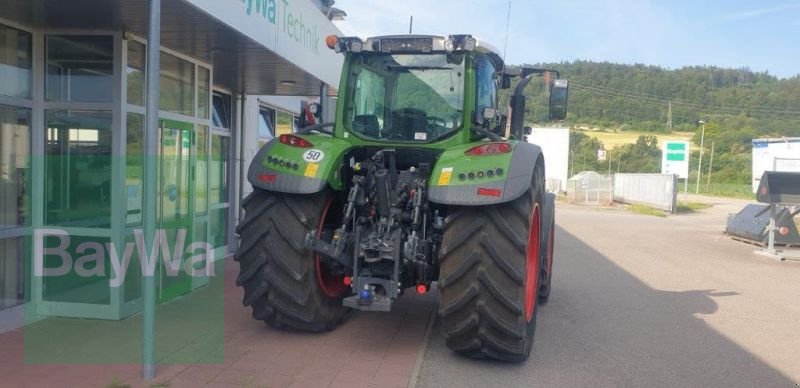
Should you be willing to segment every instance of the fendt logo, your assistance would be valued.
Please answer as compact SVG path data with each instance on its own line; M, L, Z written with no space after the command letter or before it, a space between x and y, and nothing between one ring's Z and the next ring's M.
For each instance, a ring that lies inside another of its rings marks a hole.
M135 248L138 252L139 262L143 276L154 276L159 256L163 259L165 276L178 276L181 269L191 277L214 276L214 255L213 246L206 242L194 242L185 247L187 230L177 229L172 250L170 246L167 231L159 228L155 233L149 255L145 246L144 235L141 229L134 230L135 243L131 242L126 244L122 253L110 242L104 244L94 241L86 241L79 244L74 250L70 249L72 237L65 231L60 229L35 229L34 234L34 275L38 277L63 276L73 273L81 277L105 277L107 272L106 263L110 263L113 276L109 276L109 287L119 287L124 282ZM58 238L58 245L45 247L44 241L48 237ZM52 266L55 257L61 258L58 266ZM73 258L73 253L81 255L78 259ZM47 263L51 266L45 267L45 257L48 257ZM184 261L184 254L191 255Z

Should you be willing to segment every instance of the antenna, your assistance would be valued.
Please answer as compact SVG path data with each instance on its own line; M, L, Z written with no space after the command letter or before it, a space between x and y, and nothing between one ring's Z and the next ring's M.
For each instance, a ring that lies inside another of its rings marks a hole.
M509 32L510 19L511 9L511 0L509 0L508 3L507 23L506 28L506 32L505 41L503 49L503 69L502 73L505 74L506 60L506 56L508 40Z
M410 16L409 29L409 35L412 34L413 22L413 15Z

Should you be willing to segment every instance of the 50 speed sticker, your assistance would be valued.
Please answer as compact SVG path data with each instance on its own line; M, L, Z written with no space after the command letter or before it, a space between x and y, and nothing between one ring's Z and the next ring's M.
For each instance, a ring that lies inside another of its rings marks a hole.
M304 162L305 161L310 163L322 161L324 159L325 155L323 151L315 149L314 149L306 151L303 155Z

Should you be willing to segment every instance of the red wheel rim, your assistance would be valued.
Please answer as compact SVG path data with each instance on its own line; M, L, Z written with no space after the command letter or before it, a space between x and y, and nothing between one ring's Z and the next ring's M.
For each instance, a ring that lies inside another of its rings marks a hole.
M545 262L546 267L545 269L548 281L549 286L549 279L552 269L553 258L554 246L554 225L551 224L550 229L548 241L548 246L547 250L546 263Z
M540 247L541 226L539 204L534 204L529 231L526 270L525 292L526 296L525 301L525 309L526 319L529 323L533 316L536 306L536 291L539 285L541 252Z
M348 287L344 284L344 275L336 275L331 272L327 265L321 262L319 254L315 254L316 277L321 291L327 296L333 298L341 296ZM325 205L319 223L316 236L319 239L322 235L326 218L329 210L333 202L333 199L329 199Z

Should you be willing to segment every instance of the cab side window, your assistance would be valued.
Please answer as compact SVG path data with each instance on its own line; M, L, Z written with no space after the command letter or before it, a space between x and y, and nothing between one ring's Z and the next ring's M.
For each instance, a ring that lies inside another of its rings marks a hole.
M477 85L476 98L477 103L476 108L476 112L480 113L485 108L496 108L497 100L497 93L496 70L491 60L485 56L479 56L475 61L476 81Z

